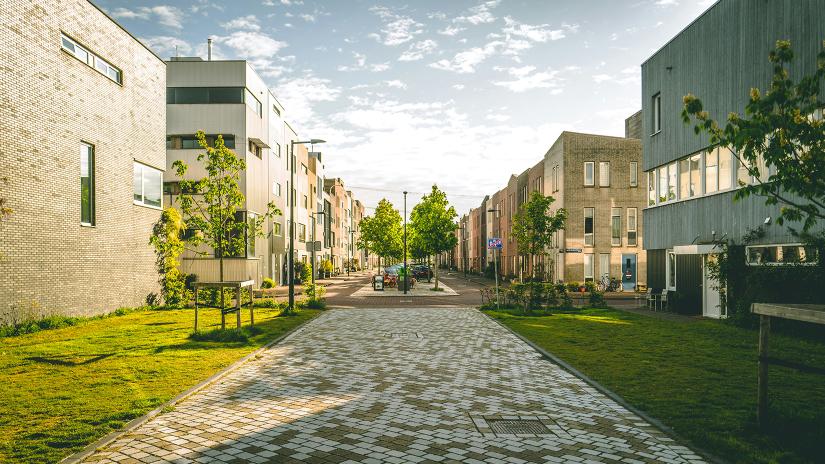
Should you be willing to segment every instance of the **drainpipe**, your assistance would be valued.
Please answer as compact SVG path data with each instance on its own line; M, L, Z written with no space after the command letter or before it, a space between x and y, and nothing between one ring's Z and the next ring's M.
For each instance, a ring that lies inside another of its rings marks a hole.
M212 55L212 38L208 38L208 61L211 61Z

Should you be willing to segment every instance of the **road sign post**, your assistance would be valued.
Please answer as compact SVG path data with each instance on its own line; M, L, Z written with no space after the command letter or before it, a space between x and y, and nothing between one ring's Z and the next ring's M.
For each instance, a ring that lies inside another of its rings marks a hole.
M495 286L496 290L496 296L497 310L500 310L499 288L498 275L498 270L496 254L496 250L501 250L503 246L502 242L500 238L488 238L488 249L493 249L494 259Z

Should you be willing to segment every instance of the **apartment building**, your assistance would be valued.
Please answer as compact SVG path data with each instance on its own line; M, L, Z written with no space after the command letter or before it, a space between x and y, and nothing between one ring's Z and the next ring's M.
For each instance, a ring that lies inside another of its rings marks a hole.
M346 263L349 256L347 246L350 223L348 210L349 196L342 179L338 178L333 178L324 180L324 188L329 196L330 210L330 237L329 237L331 260L334 268L339 272L344 272Z
M768 89L773 71L768 56L778 39L790 40L796 57L791 68L791 76L811 75L815 70L817 53L825 36L825 0L776 0L759 4L746 0L722 0L715 4L642 64L642 94L643 100L642 139L647 197L644 211L644 244L648 251L649 286L657 291L666 290L674 294L681 310L719 319L727 314L709 270L722 241L740 244L750 231L761 228L765 234L746 248L747 265L781 265L804 258L807 250L784 227L775 224L781 205L768 206L762 197L754 196L734 202L733 198L740 185L756 182L728 148L711 146L707 137L695 135L692 125L685 125L680 117L683 96L689 93L699 96L712 117L723 122L730 111L743 114L751 87ZM767 175L767 167L761 166L759 170Z
M48 314L91 315L145 303L146 296L159 290L149 237L164 205L161 192L165 166L165 66L162 60L94 5L86 0L32 0L5 2L0 10L0 57L4 65L0 77L0 130L5 135L0 143L0 196L14 212L0 221L0 323Z

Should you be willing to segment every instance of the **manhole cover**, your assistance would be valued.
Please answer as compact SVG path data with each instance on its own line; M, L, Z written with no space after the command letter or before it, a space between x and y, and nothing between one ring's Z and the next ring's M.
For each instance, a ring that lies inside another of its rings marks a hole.
M423 338L423 335L419 333L415 332L394 332L396 333L391 333L390 332L389 337L394 338Z
M494 433L499 434L547 434L551 432L547 428L540 420L524 420L520 419L516 420L498 419L500 420L487 420L487 422Z

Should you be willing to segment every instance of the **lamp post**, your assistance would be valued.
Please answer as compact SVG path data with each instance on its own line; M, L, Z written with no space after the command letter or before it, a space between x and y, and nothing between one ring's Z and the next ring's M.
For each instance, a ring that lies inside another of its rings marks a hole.
M325 141L320 139L313 139L306 141L298 141L292 140L290 143L290 161L289 206L290 217L289 236L288 273L289 280L288 285L288 312L294 311L295 295L294 280L294 255L295 251L294 246L295 227L294 218L294 212L296 201L295 197L297 190L294 184L295 180L296 158L294 153L295 145L312 144L310 145L325 143Z
M468 262L466 242L467 229L466 223L460 226L461 234L461 249L462 265L465 279L467 279L467 272Z
M408 280L407 257L407 197L408 191L403 191L404 199L404 218L403 241L403 251L404 273L404 294L407 295L408 285Z
M325 215L325 212L316 212L310 214L313 221L312 236L312 251L311 256L312 263L311 282L314 288L315 283L315 279L316 267L315 268L316 260L316 251L315 247L316 241L316 235L317 223L316 216L321 215Z
M354 242L354 235L356 232L356 228L352 227L351 226L349 230L350 238L350 242L349 240L350 245L349 249L350 261L349 265L351 266L355 255Z
M498 269L495 249L493 253L494 257L494 268L495 280L496 294L497 310L500 310L499 292L498 273ZM491 213L499 214L500 210L496 208L486 210ZM495 217L498 219L498 216Z

